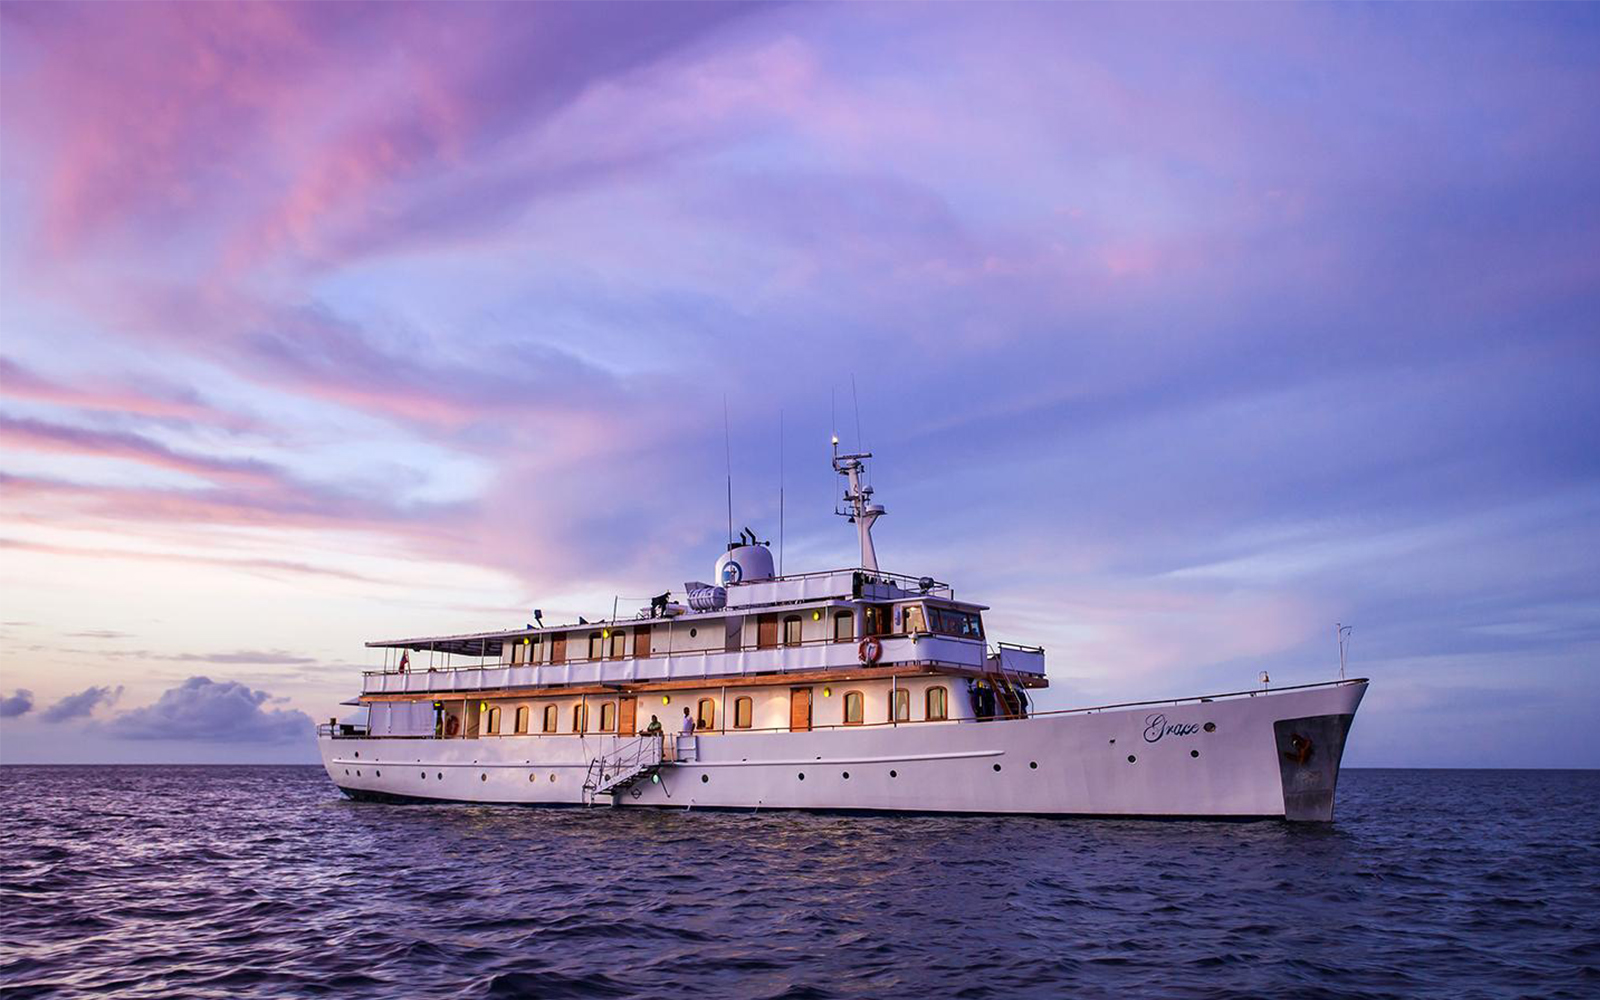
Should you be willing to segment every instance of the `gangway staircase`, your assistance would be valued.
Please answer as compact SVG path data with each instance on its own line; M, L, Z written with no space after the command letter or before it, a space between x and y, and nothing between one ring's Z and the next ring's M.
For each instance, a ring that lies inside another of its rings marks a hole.
M611 753L595 757L590 762L583 787L585 805L593 805L598 796L611 795L615 804L615 796L640 781L648 779L658 771L663 761L663 738L659 735L646 735L618 745Z

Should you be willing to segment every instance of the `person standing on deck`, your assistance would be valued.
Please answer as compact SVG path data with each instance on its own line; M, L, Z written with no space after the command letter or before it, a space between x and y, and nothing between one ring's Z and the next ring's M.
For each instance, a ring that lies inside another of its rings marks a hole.
M695 722L691 714L689 707L685 706L683 710L683 717L680 731L682 735L686 736L693 735L695 730Z

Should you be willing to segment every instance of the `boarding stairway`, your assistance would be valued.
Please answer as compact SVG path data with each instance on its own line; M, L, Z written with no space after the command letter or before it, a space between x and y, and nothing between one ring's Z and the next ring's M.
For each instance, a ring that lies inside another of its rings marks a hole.
M583 786L584 802L592 805L597 796L616 795L640 781L652 777L661 767L663 760L663 738L659 735L645 735L618 746L611 753L595 757L590 762Z

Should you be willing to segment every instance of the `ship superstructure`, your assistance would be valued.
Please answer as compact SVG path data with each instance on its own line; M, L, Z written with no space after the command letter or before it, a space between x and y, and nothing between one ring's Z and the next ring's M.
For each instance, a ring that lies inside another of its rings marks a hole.
M858 527L859 566L779 576L769 547L746 528L716 560L711 581L689 581L625 618L504 630L375 641L385 666L366 673L354 704L367 708L365 723L324 725L318 737L324 764L336 784L353 798L553 804L894 810L1105 815L1330 818L1343 741L1367 683L1361 680L1056 712L1035 712L1031 692L1048 685L1042 647L992 641L984 625L985 606L962 599L948 582L880 570L870 530L885 512L863 477L869 453L837 454L832 462L845 483L842 513Z

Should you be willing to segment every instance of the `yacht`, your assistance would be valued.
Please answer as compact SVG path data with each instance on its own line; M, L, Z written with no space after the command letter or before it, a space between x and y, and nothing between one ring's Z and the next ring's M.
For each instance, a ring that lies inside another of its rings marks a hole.
M662 594L630 616L547 626L540 612L523 628L369 641L382 666L364 673L355 723L332 719L317 730L321 760L334 783L353 800L539 805L1220 818L1331 822L1341 755L1367 680L1345 679L1286 687L1255 686L1247 690L1050 711L1037 710L1034 694L1048 685L1043 648L993 639L985 625L985 607L936 577L880 570L871 531L885 510L864 478L869 453L841 454L835 438L833 466L842 479L842 513L856 526L861 558L856 566L795 574L776 574L771 549L746 528L718 557L711 577Z

